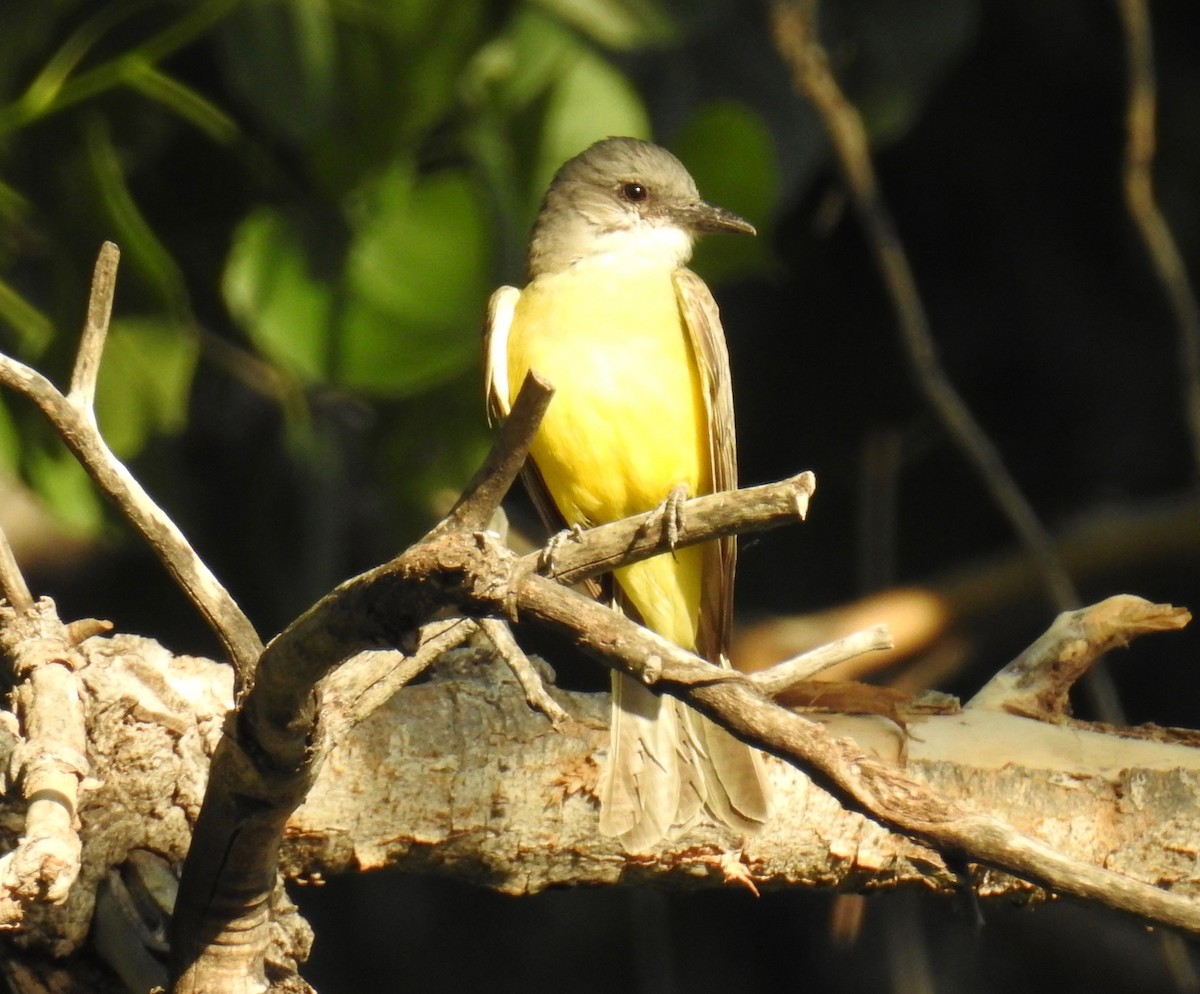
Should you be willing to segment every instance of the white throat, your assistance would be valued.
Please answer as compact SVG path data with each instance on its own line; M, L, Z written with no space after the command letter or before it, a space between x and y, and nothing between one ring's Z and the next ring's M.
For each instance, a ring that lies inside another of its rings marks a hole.
M693 236L688 231L673 225L638 225L605 230L591 234L586 252L580 254L579 262L625 265L652 265L674 270L686 265L692 256Z

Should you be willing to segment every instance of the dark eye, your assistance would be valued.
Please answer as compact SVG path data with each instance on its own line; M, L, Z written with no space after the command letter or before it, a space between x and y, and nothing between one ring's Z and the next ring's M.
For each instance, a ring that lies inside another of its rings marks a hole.
M642 184L634 182L626 182L620 188L620 194L626 200L632 203L639 203L645 201L649 195L649 191Z

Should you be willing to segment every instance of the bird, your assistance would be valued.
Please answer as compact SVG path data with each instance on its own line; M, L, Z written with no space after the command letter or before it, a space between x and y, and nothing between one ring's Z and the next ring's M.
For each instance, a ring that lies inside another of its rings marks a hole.
M532 443L525 482L550 527L586 528L659 508L668 522L681 498L737 488L736 445L728 353L716 303L705 282L687 268L696 236L706 232L756 233L751 223L702 199L685 165L665 148L633 137L610 137L597 142L560 166L546 192L530 234L525 287L500 286L489 300L483 353L489 413L503 420L529 371L536 370L556 391ZM616 837L627 852L649 852L706 814L745 837L761 830L770 810L761 754L670 695L657 695L630 676L613 672L610 744L598 781L600 833ZM674 550L613 571L616 605L650 629L717 666L728 667L736 545L732 537Z

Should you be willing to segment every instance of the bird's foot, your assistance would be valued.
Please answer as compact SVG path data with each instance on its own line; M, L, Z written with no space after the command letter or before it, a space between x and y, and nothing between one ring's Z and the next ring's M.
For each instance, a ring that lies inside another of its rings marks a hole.
M689 492L686 484L679 483L673 486L663 502L654 509L655 517L650 518L646 525L648 531L656 527L661 528L663 538L671 552L675 551L683 524L682 506L689 497Z
M562 530L550 537L540 554L538 562L539 572L551 574L555 572L555 561L556 557L567 541L580 542L584 531L583 526L576 522L567 529Z

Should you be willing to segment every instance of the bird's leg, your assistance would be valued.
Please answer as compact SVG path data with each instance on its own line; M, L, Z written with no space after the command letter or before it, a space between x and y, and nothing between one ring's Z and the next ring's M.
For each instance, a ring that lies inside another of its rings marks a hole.
M683 524L682 505L690 497L686 483L677 483L671 489L664 500L654 510L656 517L649 518L646 526L648 531L655 527L660 527L668 548L671 552L675 550Z
M481 629L504 660L522 688L529 706L545 715L555 726L567 720L570 716L550 695L540 674L517 643L507 623L499 619L485 618L478 621Z
M538 563L539 571L551 575L555 572L555 558L567 541L581 542L584 529L580 523L576 522L569 527L558 532L550 537L540 554Z

